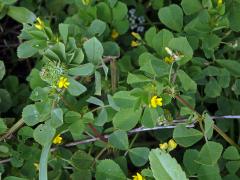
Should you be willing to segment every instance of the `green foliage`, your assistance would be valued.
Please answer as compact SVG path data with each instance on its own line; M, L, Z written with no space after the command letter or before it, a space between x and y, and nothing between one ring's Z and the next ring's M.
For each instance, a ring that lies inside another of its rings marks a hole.
M122 180L126 179L126 178L123 172L119 166L118 164L111 160L103 160L98 164L96 174L96 179L99 180L108 178L110 180Z
M240 167L239 144L239 119L226 119L240 116L239 103L240 88L239 37L240 25L239 0L224 1L210 0L183 0L179 1L159 0L138 1L112 0L95 1L91 0L53 0L49 1L27 0L0 0L1 37L0 84L0 162L0 173L4 179L97 179L129 179L141 176L145 179L239 179Z
M156 180L165 179L177 179L175 178L183 179L187 179L185 174L181 167L177 162L177 161L170 156L170 155L163 151L157 150L159 149L155 149L151 151L149 157L151 168L153 172L153 175Z
M187 128L183 125L179 125L174 129L173 136L173 137L179 145L186 147L192 146L194 144L200 140L203 136L203 134L199 131L195 129L189 129Z

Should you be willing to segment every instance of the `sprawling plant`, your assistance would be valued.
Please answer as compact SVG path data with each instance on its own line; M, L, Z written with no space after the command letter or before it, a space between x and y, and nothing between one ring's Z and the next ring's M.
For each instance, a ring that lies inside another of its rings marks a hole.
M240 88L239 36L240 28L240 0L186 0L176 1L160 0L134 1L122 0L30 0L0 0L0 16L2 23L3 39L1 59L9 59L0 62L0 134L0 154L2 158L0 166L1 175L7 180L36 179L45 180L49 179L104 180L120 180L131 179L135 180L152 179L162 180L207 179L239 179L240 158L239 151L239 132L240 104L239 100ZM10 52L8 42L12 29L5 22L13 23L16 27L15 31L22 28ZM15 73L15 68L22 68L21 63L26 63L26 67Z

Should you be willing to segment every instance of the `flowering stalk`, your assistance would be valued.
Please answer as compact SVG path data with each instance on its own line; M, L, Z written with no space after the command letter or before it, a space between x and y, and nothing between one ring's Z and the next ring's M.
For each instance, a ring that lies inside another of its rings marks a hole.
M40 160L39 171L39 180L46 180L48 179L47 175L48 173L47 169L48 165L47 166L48 162L48 155L50 151L51 143L51 141L44 146L43 147L41 154Z

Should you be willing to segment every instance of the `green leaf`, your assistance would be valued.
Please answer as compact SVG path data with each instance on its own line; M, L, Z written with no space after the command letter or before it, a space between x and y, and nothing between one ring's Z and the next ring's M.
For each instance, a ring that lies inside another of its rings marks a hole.
M32 105L27 105L23 110L22 114L23 120L28 126L33 126L40 122L40 114L37 109L35 105L31 104Z
M146 31L144 36L145 40L150 47L153 47L153 39L154 41L156 34L157 36L157 31L156 27L152 27L150 28Z
M240 166L240 161L229 161L226 163L226 167L227 169L230 174L234 174L239 170ZM239 178L240 177L236 178L239 179Z
M128 84L141 83L147 82L151 82L152 80L143 75L139 74L136 74L128 73L127 82Z
M219 143L214 142L210 141L206 142L202 148L199 154L199 157L198 162L201 164L206 165L210 165L212 166L217 163L218 160L221 156L223 148L221 144Z
M221 178L218 165L217 164L213 166L206 165L208 166L205 165L201 165L198 170L197 176L199 179L200 180L219 180L223 179Z
M193 149L189 149L187 150L186 150L184 154L183 161L187 174L192 175L196 174L199 168L200 164L198 164L196 160L198 159L199 153L197 150Z
M121 109L125 109L136 108L137 106L137 104L139 100L139 98L132 95L131 94L129 91L119 91L115 93L113 97L113 100L117 107L119 107L119 108L117 108L114 106L114 110L115 109L118 111L120 107L120 110Z
M112 21L112 17L111 10L108 5L104 2L99 2L101 3L98 3L96 7L97 7L97 18L103 20L103 21L111 23L110 22Z
M32 23L34 22L36 18L35 14L30 11L27 9L23 7L9 6L9 8L7 14L12 18L17 21L21 23Z
M80 66L69 69L68 71L70 75L79 76L87 76L91 75L94 71L94 67L95 68L93 64L91 63L85 63L87 64L80 65Z
M223 88L225 88L229 87L230 82L231 78L230 76L230 72L224 68L223 68L221 69L220 70L220 71L217 77L218 84Z
M119 57L120 55L120 49L119 45L115 42L109 41L103 43L104 52L104 56L114 56Z
M48 96L49 89L47 88L36 87L32 92L30 98L31 100L36 101L40 101L47 100Z
M223 158L227 160L239 160L240 158L239 152L238 152L237 148L233 146L231 146L227 147L228 148L224 151L223 155Z
M56 108L51 111L51 116L50 123L53 128L57 128L61 126L63 123L63 112L61 108Z
M0 60L0 82L2 80L5 74L5 67L3 61Z
M216 60L217 65L218 64L229 71L232 75L236 77L240 77L240 73L239 69L240 67L240 63L235 60L226 60L222 59L220 60Z
M112 12L112 16L114 21L118 21L121 20L127 16L128 9L125 3L118 1L116 5L113 7Z
M191 21L184 27L184 31L185 31L189 34L194 35L199 37L207 35L212 29L210 26L210 16L207 9L199 12L198 16Z
M151 54L147 52L144 53L139 56L139 60L140 70L151 74L156 76L161 77L169 74L169 70L170 68L169 64L166 63L157 58Z
M101 43L97 38L94 37L90 39L85 42L84 42L83 46L89 61L90 62L96 65L100 64L101 62L102 57L103 53L103 47Z
M46 83L41 79L40 75L40 71L38 69L34 68L30 71L32 72L30 74L27 78L28 82L29 81L31 89L34 89L38 87L46 87Z
M121 130L118 130L114 132L109 136L109 140L108 140L111 145L116 148L122 150L127 150L129 145L127 133L126 132Z
M77 121L81 119L81 114L77 113L79 112L71 111L67 111L69 112L65 113L64 120L64 122L68 123L72 123Z
M20 44L17 49L17 56L20 58L27 58L31 57L37 53L38 51L38 49L33 46L37 43L36 42L35 40L28 40L30 41L26 41Z
M97 165L96 172L96 180L104 180L102 179L111 180L126 180L126 176L124 174L122 170L119 166L118 164L113 161L109 159L105 160L103 160Z
M88 100L87 98L87 102L92 103L90 104L94 104L100 106L104 106L104 105L103 101L95 97L91 96Z
M171 29L176 31L179 32L181 31L183 24L183 13L181 7L175 4L172 4L172 5L165 7L161 8L158 13L158 16L161 22L165 25Z
M168 47L168 44L170 40L174 38L174 37L171 31L164 29L163 29L157 33L154 37L152 41L152 46L157 53L163 57L168 56L167 51L166 53L165 47Z
M239 12L240 6L240 2L234 1L233 1L229 7L229 12L228 19L230 24L230 28L234 31L239 32L240 30L240 24L239 20L240 16L240 10Z
M204 51L204 53L207 58L211 58L214 54L215 48L216 50L219 46L221 42L221 38L214 34L209 35L211 34L207 35L202 39L202 48Z
M73 166L79 169L89 169L91 166L94 160L92 156L89 154L81 150L79 150L75 152L71 158L71 163L72 161Z
M7 129L7 127L3 119L1 117L0 120L0 134L4 133Z
M112 108L117 111L121 110L120 109L116 104L114 101L113 97L112 96L108 94L107 96L109 104L111 107Z
M93 123L97 126L103 126L107 121L108 123L108 114L105 108L102 108L102 109L98 115L98 117L97 117L95 122Z
M151 169L152 169L153 175L156 180L169 180L176 179L187 180L186 176L184 172L181 168L181 166L177 163L176 159L172 158L169 154L164 151L162 151L158 149L153 149L155 150L151 150L149 157Z
M207 114L205 114L204 117L204 132L208 139L210 139L212 137L213 133L213 128L214 122L211 117Z
M121 110L117 112L113 118L113 123L114 127L119 129L127 131L135 127L139 120L141 115L141 110L137 110L135 111L132 109L119 109Z
M69 24L65 24L61 23L60 25L59 23L59 32L61 36L61 38L62 38L64 43L66 44L67 43L68 35L69 28Z
M9 92L4 89L0 89L0 112L7 112L10 108L12 105L12 99L9 93Z
M69 130L73 136L74 137L76 137L82 134L85 129L85 125L83 119L79 119L75 120L69 127Z
M144 166L147 162L148 160L149 152L150 152L148 148L144 147L138 147L136 148L130 149L129 152L129 156L133 164L138 167Z
M191 146L200 140L203 136L202 132L199 131L195 129L190 128L190 129L187 128L183 125L177 125L175 129L174 128L173 137L176 140L177 144L178 144L184 147L187 147Z
M34 138L36 142L37 142L43 146L44 146L50 142L53 138L55 134L56 130L48 124L40 124L40 126L39 124L35 130L34 129L33 136Z
M70 84L68 88L67 89L70 94L74 96L78 96L82 94L87 90L85 86L84 86L80 83L72 78L69 78L69 82Z
M177 75L182 85L183 89L187 92L189 91L196 92L197 88L197 86L196 82L191 79L188 75L187 73L186 73L182 70L178 70Z
M184 11L184 12L186 15L190 15L195 13L199 11L203 8L200 1L198 0L182 0L181 5Z
M178 52L179 53L183 55L183 57L178 61L177 62L181 65L185 64L186 63L190 60L192 59L193 55L193 51L186 37L177 37L179 38L174 38L170 40L168 45L170 49L171 49Z
M207 97L215 98L216 97L220 96L222 88L221 88L215 78L211 78L210 80L206 85L204 91Z
M113 21L112 23L114 28L115 28L117 32L121 35L127 32L129 28L129 23L128 19L124 19L124 20Z
M106 28L106 23L100 20L96 19L93 21L92 22L88 30L89 30L89 31L92 35L96 35L101 36L104 32Z
M157 110L152 108L146 107L144 111L143 115L141 119L141 122L143 126L148 128L152 128L156 126L157 120L159 116Z

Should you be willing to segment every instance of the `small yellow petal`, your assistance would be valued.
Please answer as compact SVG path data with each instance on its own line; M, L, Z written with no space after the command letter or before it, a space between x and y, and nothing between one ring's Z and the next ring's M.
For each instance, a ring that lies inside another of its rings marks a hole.
M145 180L145 178L139 173L135 173L137 174L132 176L133 178L133 180Z
M165 150L168 149L168 144L166 142L162 144L159 144L159 146L161 150Z
M37 171L39 170L39 163L34 163L34 165Z
M62 137L59 135L58 135L54 138L53 143L54 144L61 144L62 142Z
M131 41L131 47L136 47L141 45L142 44L137 41Z
M67 87L71 84L67 81L69 80L65 77L60 77L60 78L57 85L58 85L58 89L59 87L60 89L64 87L65 88L69 88Z
M111 35L112 39L117 39L119 35L119 33L114 29L113 28Z
M173 150L177 147L177 143L172 139L168 141L168 151L172 151Z
M139 40L141 40L141 36L137 33L133 32L132 33L131 32L132 36Z

